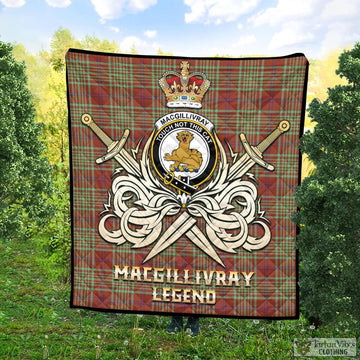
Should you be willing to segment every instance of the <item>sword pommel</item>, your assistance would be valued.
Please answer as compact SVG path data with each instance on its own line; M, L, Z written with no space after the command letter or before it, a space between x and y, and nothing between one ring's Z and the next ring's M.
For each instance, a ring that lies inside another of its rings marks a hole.
M279 123L278 128L281 132L282 133L287 132L290 128L290 122L286 120L284 120Z
M83 124L89 126L93 121L93 120L90 114L85 113L81 116L81 120Z

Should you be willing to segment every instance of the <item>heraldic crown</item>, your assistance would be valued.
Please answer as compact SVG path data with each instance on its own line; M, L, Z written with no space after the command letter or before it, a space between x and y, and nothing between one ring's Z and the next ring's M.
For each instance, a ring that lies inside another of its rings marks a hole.
M210 86L210 82L204 73L198 72L189 73L189 69L190 65L188 61L182 61L180 64L181 72L168 71L164 73L162 77L159 81L159 84L166 96L167 102L167 106L171 108L183 107L188 108L202 108L202 100L204 95Z

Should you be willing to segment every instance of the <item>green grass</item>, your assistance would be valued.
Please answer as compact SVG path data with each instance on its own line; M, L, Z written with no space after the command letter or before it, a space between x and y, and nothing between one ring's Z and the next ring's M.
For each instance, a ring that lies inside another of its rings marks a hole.
M170 317L150 315L140 316L125 314L115 314L73 309L69 309L70 287L51 278L42 267L46 255L33 240L20 241L0 242L0 290L0 359L122 359L172 359L210 360L223 359L293 359L293 342L296 337L359 337L360 332L343 332L331 327L323 327L315 329L302 317L298 320L284 321L219 319L207 318L201 320L201 334L193 339L182 333L175 335L167 335L166 330Z

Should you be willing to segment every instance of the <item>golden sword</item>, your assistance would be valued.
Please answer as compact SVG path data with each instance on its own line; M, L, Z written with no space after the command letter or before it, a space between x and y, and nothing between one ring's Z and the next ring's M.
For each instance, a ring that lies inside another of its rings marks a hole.
M275 142L279 136L286 132L290 129L290 124L287 120L283 120L278 124L277 128L256 146L251 146L248 142L245 135L241 132L239 136L244 148L246 153L231 166L229 170L229 174L226 180L233 180L241 177L247 173L250 169L253 166L257 163L259 165L270 171L275 170L274 166L270 164L263 160L263 154L265 150L269 148L271 144Z
M100 164L104 162L113 158L123 167L125 171L133 175L141 177L141 172L140 167L136 160L123 148L125 144L130 133L130 129L125 129L122 138L118 141L113 141L94 121L90 114L84 113L81 118L82 123L90 128L107 147L107 153L96 160L96 164Z

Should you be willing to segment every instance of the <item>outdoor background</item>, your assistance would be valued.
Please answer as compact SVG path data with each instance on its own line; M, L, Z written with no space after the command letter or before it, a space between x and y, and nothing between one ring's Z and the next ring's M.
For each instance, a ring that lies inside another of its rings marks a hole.
M325 275L304 254L300 267L300 276L312 264L316 286L304 283L303 289L311 288L313 293L301 289L301 319L289 321L202 319L200 336L191 339L183 333L173 336L166 334L169 317L101 313L69 308L70 233L69 168L65 66L65 53L70 47L97 51L153 55L245 57L256 56L280 56L298 52L304 53L310 63L307 101L316 116L319 103L328 104L331 109L341 109L347 122L353 121L350 137L358 138L360 100L356 98L349 114L345 114L346 106L336 106L334 98L328 103L328 88L359 91L359 77L350 78L343 67L339 77L335 72L339 65L339 56L346 50L355 49L342 63L360 72L360 47L356 43L360 38L359 28L360 2L356 0L157 0L45 0L0 0L0 290L0 359L292 359L294 339L306 348L305 337L360 337L358 307L353 291L358 291L358 263L347 257L324 255L330 264ZM340 246L359 258L358 228L353 228L354 239ZM304 129L316 133L315 125L326 121L325 113L313 122L307 112ZM302 176L316 175L316 166L304 156ZM341 213L351 213L354 223L360 224L358 201L351 209L342 208ZM359 161L359 148L346 143L348 153L353 156L351 168ZM6 121L13 106L21 107L22 111L14 111L11 127ZM349 103L352 97L338 96L336 101L342 104ZM335 207L343 195L335 193L330 207ZM352 183L358 194L359 170ZM41 141L30 146L27 142L32 135ZM320 235L316 243L332 243L330 235L321 242ZM325 286L328 274L334 281L330 287ZM324 312L318 310L320 305L329 305ZM323 290L325 295L319 300L313 301ZM21 101L11 101L21 92ZM325 220L319 220L323 234ZM318 174L324 168L317 162ZM334 230L336 238L345 236ZM29 96L22 90L23 86L29 90ZM311 159L316 162L320 156L314 155ZM315 237L307 236L313 244ZM12 49L5 44L12 43Z

